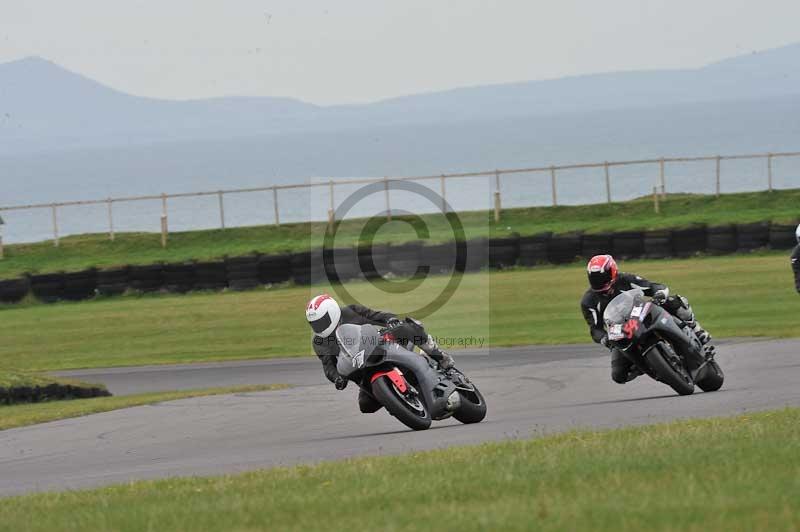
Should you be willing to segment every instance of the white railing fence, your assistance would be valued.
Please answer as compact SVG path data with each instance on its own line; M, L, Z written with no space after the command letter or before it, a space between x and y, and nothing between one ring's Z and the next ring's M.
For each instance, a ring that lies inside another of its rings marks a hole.
M385 213L391 218L390 187L392 181L431 182L432 187L441 196L443 207L447 199L447 181L468 178L484 177L493 182L493 205L495 221L501 220L505 178L519 174L541 174L547 178L544 187L536 186L540 196L549 195L548 203L554 206L559 205L559 174L575 170L602 169L604 200L610 203L614 198L614 169L624 167L648 167L657 171L657 182L653 186L654 206L658 211L659 200L668 192L669 166L687 163L709 162L714 164L712 189L717 196L722 193L724 161L745 160L763 160L763 185L756 185L757 190L774 190L773 163L778 158L800 157L800 152L702 156L698 157L667 157L648 159L555 165L535 167L433 175L331 180L319 182L277 185L249 188L153 195L147 195L0 207L0 215L16 211L49 210L52 224L52 236L54 245L59 246L60 234L59 210L66 207L85 206L105 206L108 238L113 241L115 237L115 204L160 201L162 245L167 246L169 210L169 200L182 198L215 197L220 229L226 228L225 197L242 194L266 194L273 204L272 224L281 225L280 193L295 189L317 189L325 191L329 199L328 221L332 223L336 207L336 187L364 185L383 182L385 187ZM0 258L2 258L2 220L0 216ZM651 190L649 183L645 190Z

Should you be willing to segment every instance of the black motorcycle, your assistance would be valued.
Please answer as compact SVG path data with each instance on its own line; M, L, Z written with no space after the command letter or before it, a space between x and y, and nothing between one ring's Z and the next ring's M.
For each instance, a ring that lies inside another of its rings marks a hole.
M428 355L415 353L389 331L380 331L372 325L344 324L338 327L336 334L340 349L337 365L338 373L356 383L385 407L388 412L411 429L424 430L429 428L433 420L442 420L452 417L463 423L477 423L483 420L487 411L485 400L475 385L462 373L454 368L443 370ZM407 318L406 326L413 327L419 323Z
M618 349L645 374L668 385L680 395L693 394L695 385L707 392L719 390L724 380L723 372L713 357L713 350L705 349L693 330L678 318L669 313L654 302L646 299L641 289L623 292L611 301L604 312L604 321L610 346Z

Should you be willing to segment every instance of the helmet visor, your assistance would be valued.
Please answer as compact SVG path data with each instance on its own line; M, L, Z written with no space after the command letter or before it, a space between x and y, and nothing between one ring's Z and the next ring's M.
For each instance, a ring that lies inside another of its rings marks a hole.
M612 280L612 275L610 269L609 271L591 272L588 275L590 285L593 291L604 292L611 288Z
M319 334L326 330L331 324L331 319L329 313L325 313L323 316L316 320L309 322L312 328L315 333Z

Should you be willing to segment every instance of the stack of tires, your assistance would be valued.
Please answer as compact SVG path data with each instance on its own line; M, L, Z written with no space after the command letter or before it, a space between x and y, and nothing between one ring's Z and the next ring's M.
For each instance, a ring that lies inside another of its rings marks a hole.
M781 224L771 224L769 234L769 248L777 250L789 250L796 246L797 244L795 233L798 224L787 225Z
M337 248L326 250L324 256L324 265L326 277L331 282L341 283L360 278L363 278L360 269L358 252L356 248Z
M580 255L584 258L590 258L597 255L611 254L612 249L612 233L589 233L582 235L581 244L581 251Z
M129 275L129 284L132 289L141 292L156 292L161 290L164 286L163 277L163 264L152 264L148 265L140 265L130 266Z
M163 270L163 286L168 292L175 293L187 293L195 288L195 267L194 263L174 263L164 265Z
M737 227L737 251L742 252L750 251L765 248L769 242L769 230L770 224L767 222L759 222L761 223L739 224Z
M614 233L612 237L612 247L613 251L612 255L619 259L637 258L644 255L644 233L641 231L626 231L622 232Z
M706 252L713 255L723 255L737 252L738 246L737 229L735 225L730 224L726 225L707 227L707 233Z
M547 232L534 235L521 237L519 243L519 255L518 262L524 266L532 266L547 263L549 259L549 246L553 233Z
M497 269L503 269L515 266L519 258L519 254L520 238L518 234L509 237L489 239L488 264L490 268Z
M259 271L259 255L246 256L231 258L226 258L224 262L225 266L227 285L232 290L239 291L250 290L260 286Z
M97 292L97 272L94 268L82 271L67 273L63 275L63 299L71 301L82 301L94 297Z
M463 265L463 272L477 272L484 268L488 265L489 257L489 243L487 239L483 238L478 238L464 242L465 259Z
M547 253L548 261L554 264L562 264L574 262L582 253L581 245L582 235L579 233L567 233L569 234L554 235L549 239Z
M30 280L26 277L21 277L23 278L4 280L0 280L0 303L18 303L27 296L31 289Z
M194 286L196 290L211 290L215 291L222 290L228 287L227 273L226 266L224 261L208 261L206 262L199 262L195 263L195 281Z
M456 263L458 255L458 247L457 242L453 241L445 243L422 247L420 251L420 265L428 268L432 274L443 274L452 272L456 267ZM466 243L461 240L460 244L464 251L466 251Z
M368 279L378 279L389 273L390 269L389 262L389 249L387 245L383 244L374 244L371 246L365 246L357 248L357 253L359 269L362 275Z
M401 277L411 277L418 273L425 275L427 272L422 264L420 259L422 248L422 242L410 242L403 244L388 246L389 270L394 276Z
M30 275L31 290L35 297L39 300L46 303L53 303L63 299L64 291L64 273L55 273L51 274Z
M97 272L97 293L103 296L116 296L124 294L129 287L130 279L130 271L129 267L120 267L106 270L101 270Z
M259 281L265 285L271 285L286 282L291 279L291 256L286 254L279 255L263 255L259 258L258 271Z
M643 239L644 257L658 259L671 257L673 253L673 233L669 230L652 230L643 232Z
M705 225L700 225L687 228L674 230L672 234L672 240L675 256L680 257L689 257L705 251L707 248L707 229Z

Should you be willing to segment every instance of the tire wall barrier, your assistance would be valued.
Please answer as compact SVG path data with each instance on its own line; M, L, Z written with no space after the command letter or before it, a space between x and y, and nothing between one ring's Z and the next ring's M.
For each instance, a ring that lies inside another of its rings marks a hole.
M30 274L0 281L0 304L15 304L31 295L41 302L78 301L98 296L116 296L131 292L160 292L185 293L195 290L246 290L288 282L305 285L326 281L343 282L392 276L408 277L419 271L440 274L454 271L472 272L487 268L502 269L519 265L528 267L544 264L567 264L599 254L609 253L620 259L688 257L701 253L721 255L760 249L789 250L795 246L795 224L758 223L714 226L697 225L688 228L608 233L572 233L555 235L548 233L425 245L421 241L395 245L377 244L370 248L343 248L305 252L269 255L254 254L213 261L189 261L181 263L122 266L108 269L91 269L68 273Z
M17 386L8 388L0 387L0 405L7 404L33 403L53 400L76 399L111 396L111 393L102 387L89 385L78 385L55 383L42 386Z

